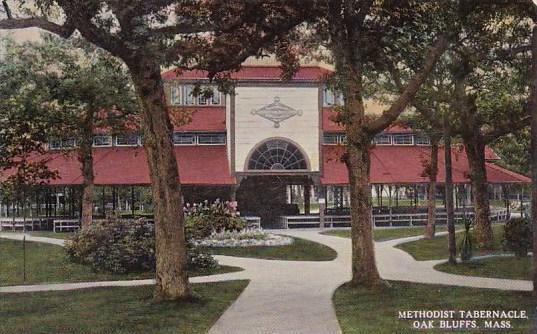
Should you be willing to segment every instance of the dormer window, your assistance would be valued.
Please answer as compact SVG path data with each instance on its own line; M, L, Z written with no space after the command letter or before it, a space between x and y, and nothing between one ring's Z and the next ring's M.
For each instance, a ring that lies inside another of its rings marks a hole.
M394 135L393 136L393 144L396 145L412 145L414 144L413 137L414 137L413 134L396 134Z
M222 100L221 93L216 86L202 86L198 89L202 92L195 96L194 93L195 85L191 84L184 85L174 85L170 87L170 101L172 105L192 106L196 105L203 106L208 106L210 105L217 106L221 105ZM208 89L212 89L212 95L207 97L204 93Z
M323 105L326 107L334 106L343 104L343 96L341 93L337 92L334 90L327 87L325 87L323 91Z
M429 137L422 135L416 135L414 140L416 145L430 145L431 143Z
M170 96L171 104L174 105L180 105L181 103L181 87L179 86L171 86L170 91Z

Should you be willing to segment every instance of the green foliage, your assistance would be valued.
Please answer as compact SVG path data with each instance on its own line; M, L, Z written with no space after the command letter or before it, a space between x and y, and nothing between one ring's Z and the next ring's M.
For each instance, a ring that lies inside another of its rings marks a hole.
M516 171L525 175L530 175L530 132L528 127L519 132L514 133L500 138L495 141L492 146L495 152L500 156L502 160L500 163L509 169Z
M91 148L93 129L98 128L114 129L127 125L129 118L137 109L137 104L128 72L122 63L104 51L78 39L66 40L44 34L39 42L29 42L18 44L10 40L4 40L6 54L0 65L0 143L0 171L7 168L15 171L18 184L35 184L56 176L53 172L48 170L44 143L52 137L61 138L76 138Z
M532 229L529 220L524 218L512 218L505 224L504 231L505 231L503 243L504 249L509 250L514 252L517 257L523 257L527 256L528 251L532 246Z
M187 215L185 223L185 228L188 239L202 239L210 236L213 232L234 231L239 231L245 228L245 222L239 218L236 212L236 208L229 202L217 202L210 204L206 202L198 204L194 204L193 206L187 205Z
M123 273L140 272L153 270L155 266L155 238L153 225L142 221L111 220L93 224L77 233L66 245L68 257L74 262L89 265L96 271L101 272ZM190 270L197 270L214 269L217 265L216 261L209 255L189 244L188 255L188 266Z
M473 222L469 219L465 219L464 222L465 231L463 232L463 236L461 241L460 244L460 256L462 261L465 262L469 261L471 259L473 252L472 236L470 230L471 226Z

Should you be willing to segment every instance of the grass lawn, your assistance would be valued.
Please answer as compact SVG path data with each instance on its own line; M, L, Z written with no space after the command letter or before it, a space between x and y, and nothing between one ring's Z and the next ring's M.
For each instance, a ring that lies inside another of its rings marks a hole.
M88 266L72 263L67 259L64 251L60 246L31 242L26 242L26 280L23 280L23 256L22 241L0 239L0 286L27 284L68 282L93 281L114 280L122 280L148 278L153 278L154 274L150 272L142 273L117 274L101 273L96 273ZM191 276L204 275L241 270L240 268L222 266L212 272L203 272L191 273Z
M447 245L447 235L439 236L431 240L420 240L406 243L396 246L412 255L417 260L436 260L445 259L449 257ZM501 242L503 238L503 224L499 225L493 225L493 229L494 239L492 248L487 250L474 248L474 255L481 255L493 253L498 253L502 252L502 247ZM460 232L456 234L457 248L462 235Z
M61 232L55 233L51 231L34 231L30 232L26 232L32 236L41 237L45 237L61 239L71 239L72 237L75 233L73 232Z
M532 262L532 257L521 258L511 257L494 257L477 260L467 263L460 263L456 265L442 264L435 266L437 270L455 274L474 276L513 279L531 280L533 267Z
M233 281L228 282L191 285L197 297L189 301L152 304L152 287L105 288L58 292L47 292L3 295L0 301L0 333L65 334L173 334L183 333L187 334L206 333L213 324L246 287L248 281Z
M396 227L392 228L373 229L374 237L374 241L384 241L401 238L414 236L423 235L425 226L421 226L419 227L410 227L400 228ZM323 234L342 237L350 238L351 234L350 228L343 230L330 230L322 233ZM436 228L437 233L438 232L446 231L446 227L440 226Z
M335 259L337 255L336 251L329 247L318 243L298 238L294 238L293 244L285 246L263 246L241 247L227 248L219 247L209 248L208 251L213 254L243 257L279 260L313 261L329 261Z
M519 292L430 285L391 281L392 287L381 291L372 292L362 288L353 289L346 285L339 287L333 296L337 315L344 334L365 334L370 333L381 334L404 333L489 333L497 331L484 328L484 322L479 319L477 324L481 328L476 330L458 330L436 329L416 330L412 329L412 320L398 319L399 311L412 310L511 310L527 310L529 317L534 317L531 292ZM510 322L515 329L499 331L509 333L529 333L534 321L533 319L520 319ZM437 328L440 321L435 320Z

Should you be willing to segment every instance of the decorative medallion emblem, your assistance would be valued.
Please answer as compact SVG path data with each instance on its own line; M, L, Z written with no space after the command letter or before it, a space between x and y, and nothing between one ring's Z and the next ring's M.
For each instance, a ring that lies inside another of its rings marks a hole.
M277 128L280 126L280 123L292 117L297 116L302 116L302 110L297 110L284 104L280 102L280 97L274 97L274 102L270 104L256 110L255 109L251 111L251 115L258 115L274 123L274 127Z

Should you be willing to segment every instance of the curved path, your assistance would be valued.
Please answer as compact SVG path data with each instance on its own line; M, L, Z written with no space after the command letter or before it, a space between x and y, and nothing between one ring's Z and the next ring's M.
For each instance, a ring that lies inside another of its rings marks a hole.
M222 316L210 330L209 334L227 334L256 333L276 333L280 334L293 333L324 334L341 333L332 302L332 296L336 288L350 279L351 244L350 239L319 234L319 230L281 230L276 232L325 244L338 252L336 260L315 262L303 261L287 261L265 260L224 256L215 256L221 264L242 267L244 271L232 273L192 278L192 283L211 282L238 279L249 279L250 283L239 297ZM381 276L385 279L424 283L452 285L468 287L501 289L508 290L531 290L531 281L483 278L455 275L433 270L433 266L444 261L417 261L407 253L393 246L401 243L417 240L421 237L411 237L375 243L377 263ZM49 284L28 286L0 287L0 292L18 292L64 290L108 286L129 286L154 284L154 280L136 280L130 281L96 282L64 284ZM46 242L63 246L64 240L36 237L27 237L27 241ZM22 240L22 234L0 233L0 237Z

